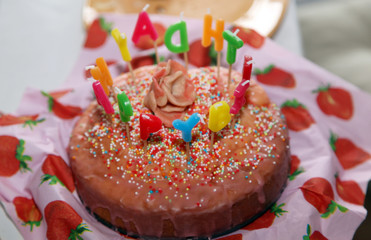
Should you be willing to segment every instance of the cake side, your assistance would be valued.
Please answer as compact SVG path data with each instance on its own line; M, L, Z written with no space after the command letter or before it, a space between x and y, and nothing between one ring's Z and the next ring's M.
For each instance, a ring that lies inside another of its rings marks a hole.
M264 91L253 80L246 94L247 104L241 111L239 122L233 130L228 126L217 134L214 145L215 153L209 153L209 131L206 123L201 123L194 129L191 150L192 161L186 159L184 143L179 132L170 128L164 128L150 137L148 151L144 152L142 142L139 138L139 129L137 117L140 113L149 113L148 109L143 106L142 102L147 93L155 67L144 67L135 71L137 81L135 82L127 75L122 76L114 83L128 94L136 114L130 123L133 146L129 147L124 126L119 120L119 115L115 116L112 123L105 115L100 107L94 102L85 112L74 129L70 143L69 154L78 192L81 198L90 209L102 218L132 235L159 237L168 237L211 236L242 224L267 207L277 199L286 181L289 168L289 153L287 131L284 120L278 107L270 102ZM230 96L236 85L231 86L229 95L224 93L224 89L216 79L215 67L189 70L189 75L196 88L196 99L193 105L187 109L187 115L197 112L204 116L206 122L209 106L220 100L225 100L230 104L234 103ZM238 83L242 76L235 71L232 78ZM227 69L222 69L222 76L227 76Z

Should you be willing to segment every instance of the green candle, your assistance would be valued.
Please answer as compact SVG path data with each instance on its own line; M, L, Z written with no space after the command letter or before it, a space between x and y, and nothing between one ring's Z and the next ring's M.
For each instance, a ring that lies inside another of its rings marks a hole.
M125 93L116 88L117 93L118 92L117 96L118 106L119 104L120 117L123 122L125 122L125 123L130 121L130 117L133 116L133 110L129 99Z
M236 36L237 32L233 33L231 31L227 30L226 30L224 31L223 32L223 38L228 42L226 58L226 61L231 65L235 62L236 58L236 50L242 47L244 43L243 42L240 38Z
M169 26L166 32L164 37L164 41L166 46L169 50L170 51L174 53L183 53L189 51L189 47L188 40L186 23L182 20L180 22ZM180 35L180 44L176 45L172 43L172 39L173 35L176 31L179 31Z

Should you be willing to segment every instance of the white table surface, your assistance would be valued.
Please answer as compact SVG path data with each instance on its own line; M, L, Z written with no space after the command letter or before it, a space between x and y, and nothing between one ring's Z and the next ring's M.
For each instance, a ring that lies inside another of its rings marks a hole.
M77 59L85 37L85 31L82 21L82 7L85 0L0 0L0 111L7 113L14 113L18 107L24 91L28 86L46 91L56 89L67 77ZM298 55L302 55L301 41L296 12L296 1L291 0L285 18L273 38L277 43ZM0 240L19 240L23 239L13 224L0 206Z

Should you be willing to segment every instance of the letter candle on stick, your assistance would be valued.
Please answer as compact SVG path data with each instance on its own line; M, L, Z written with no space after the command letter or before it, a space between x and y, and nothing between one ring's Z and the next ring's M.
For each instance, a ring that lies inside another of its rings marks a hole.
M184 55L185 66L187 71L188 71L188 58L187 53L189 50L188 38L187 33L187 29L185 21L183 21L183 11L180 15L180 22L179 22L168 27L168 28L165 33L164 38L164 42L166 46L169 50L170 51L174 53L183 53ZM180 44L175 46L172 42L172 37L176 31L179 31L180 35Z
M203 29L202 44L205 48L211 45L211 37L214 37L215 41L214 47L216 52L217 52L217 77L219 80L220 76L220 60L221 52L223 48L223 37L224 25L224 21L225 20L221 19L216 20L216 30L212 29L212 17L210 13L210 9L208 9L208 13L204 16L204 24Z
M227 51L226 60L229 65L228 82L228 89L229 89L231 78L232 64L235 63L236 57L236 50L242 47L244 43L243 42L237 35L237 34L239 31L239 29L238 29L233 33L228 30L223 31L223 37L228 43Z
M119 108L120 116L121 121L125 123L126 129L126 133L128 138L129 146L131 146L131 140L130 136L129 125L130 117L133 116L133 109L129 99L127 95L118 88L116 87L115 86L115 90L117 94L117 100Z
M227 102L223 101L221 101L212 105L209 110L209 119L208 126L211 131L212 131L210 143L210 151L213 151L214 138L214 134L222 129L230 122L231 118L230 112L230 108Z
M148 9L149 5L150 4L146 4L142 11L142 12L139 13L138 19L132 37L132 41L136 44L139 40L141 36L145 35L149 35L153 41L154 43L155 54L157 63L159 63L160 62L158 54L157 45L158 34L149 17L146 11Z
M129 70L132 76L133 81L135 78L135 77L131 63L132 58L131 57L129 50L127 46L127 38L125 34L126 33L120 33L120 31L116 28L111 31L111 34L113 38L114 38L120 50L122 57L125 62L127 62Z
M199 123L200 119L201 119L199 114L197 113L193 113L189 118L188 120L184 121L177 119L172 122L173 127L178 130L182 131L182 137L183 139L186 143L186 151L187 159L190 159L190 155L189 142L191 142L192 138L191 132L194 127Z
M99 81L95 81L92 85L94 91L98 104L102 106L112 122L112 118L111 114L114 114L114 110L110 102L108 97L105 92L100 82Z
M154 115L150 114L141 114L139 119L140 131L140 138L144 141L144 145L145 153L147 150L147 139L149 138L150 134L156 132L160 130L162 126L162 122L161 119Z
M95 66L91 66L93 67L88 67L90 68L90 72L92 76L94 79L99 81L104 91L107 96L109 95L109 91L107 82L105 80L101 71L99 67Z
M230 110L230 113L235 115L234 116L231 125L231 129L233 129L236 121L237 119L237 115L240 110L242 107L246 102L245 94L250 85L250 81L252 69L253 60L251 56L244 56L244 61L242 73L242 79L238 86L236 88L234 92L235 100Z

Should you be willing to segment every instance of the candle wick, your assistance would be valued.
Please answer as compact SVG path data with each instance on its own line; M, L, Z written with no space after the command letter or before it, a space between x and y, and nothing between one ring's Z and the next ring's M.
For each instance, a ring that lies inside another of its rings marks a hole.
M117 87L115 87L114 90L115 90L117 94L121 94L123 92Z
M245 63L246 65L253 64L256 62L253 60L251 60Z
M143 11L145 11L149 8L150 4L146 4L143 8Z
M94 68L96 66L92 65L88 65L90 66L86 66L85 69L85 70L89 70Z
M183 10L180 14L180 20L183 21L183 17L184 13Z
M210 8L207 8L207 14L211 14L211 12Z
M250 82L250 80L247 80L245 81L240 85L244 86Z
M124 40L126 37L127 36L123 33L121 33L121 36Z
M233 33L235 36L239 33L240 29L236 29L234 33Z

